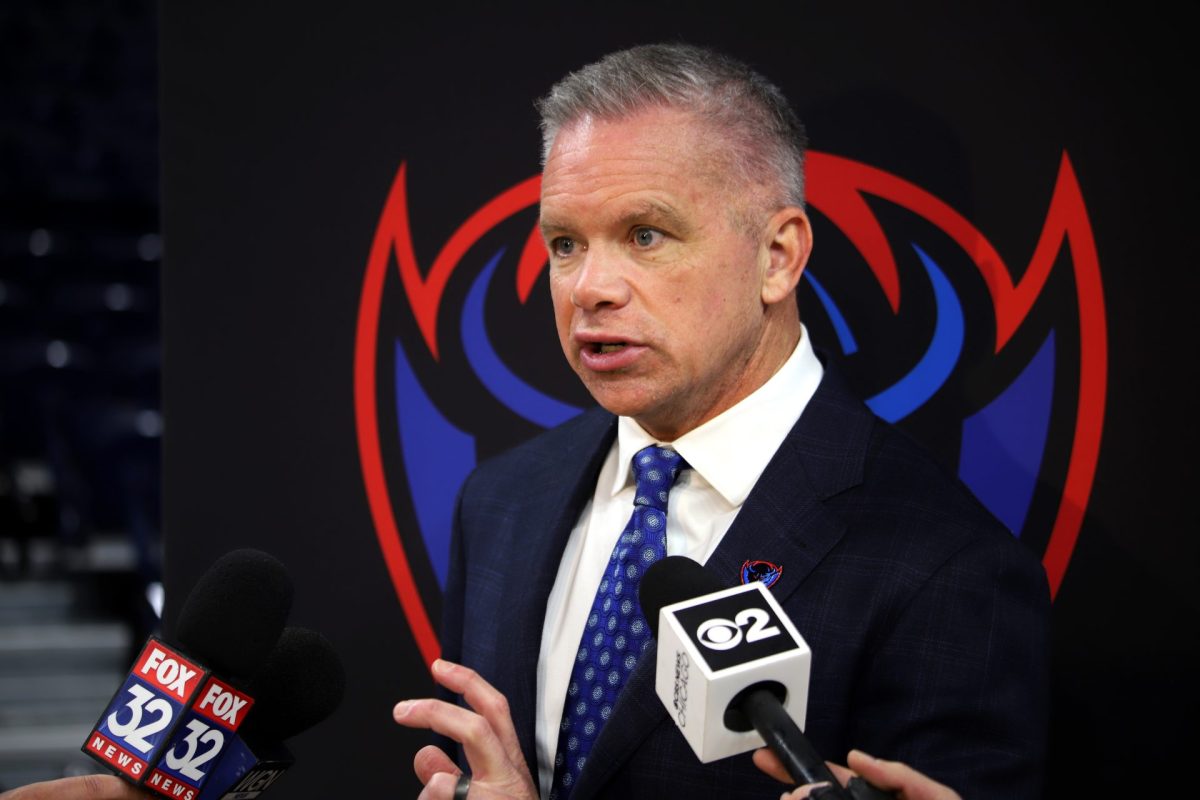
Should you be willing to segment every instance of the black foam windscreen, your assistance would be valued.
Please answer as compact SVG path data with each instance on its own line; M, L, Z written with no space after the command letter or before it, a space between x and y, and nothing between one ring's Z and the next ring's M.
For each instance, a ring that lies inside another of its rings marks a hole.
M660 612L665 606L725 589L720 580L702 565L692 559L682 556L668 556L650 565L641 579L639 589L639 601L653 636L657 639Z
M276 646L248 689L256 702L241 731L246 741L278 743L317 724L333 713L341 702L345 686L345 672L341 661L331 643L319 632L297 627L284 628Z
M269 554L253 549L239 549L223 555L201 576L183 604L171 639L179 644L185 651L228 680L247 680L257 674L276 646L291 608L293 589L291 578L282 563Z

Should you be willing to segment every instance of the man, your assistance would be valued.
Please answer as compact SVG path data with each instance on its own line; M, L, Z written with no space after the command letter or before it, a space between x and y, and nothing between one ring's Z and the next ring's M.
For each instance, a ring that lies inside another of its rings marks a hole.
M415 765L430 797L769 797L779 786L754 768L750 755L699 765L653 693L654 653L636 606L627 603L640 568L665 553L692 556L732 585L747 561L766 561L779 576L771 588L814 651L806 731L818 751L835 758L854 746L909 764L970 797L1033 797L1038 793L1045 737L1047 589L1042 568L968 493L906 438L871 415L817 359L798 317L795 290L811 250L811 228L803 207L803 129L778 89L737 61L688 46L649 46L616 53L563 79L541 103L545 147L541 214L557 328L565 355L600 407L480 467L463 486L457 516L444 617L444 660L433 665L435 680L464 699L467 708L429 699L399 704L398 722L433 729L462 745L470 782L441 748L422 749Z

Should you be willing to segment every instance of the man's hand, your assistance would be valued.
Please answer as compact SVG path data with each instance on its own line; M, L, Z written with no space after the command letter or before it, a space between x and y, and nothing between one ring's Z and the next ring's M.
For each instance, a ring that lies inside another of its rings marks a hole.
M106 775L87 775L36 783L14 789L0 794L0 800L146 800L147 796L128 783L114 776Z
M831 770L843 786L857 774L878 789L895 792L899 800L962 800L956 792L902 763L877 759L859 750L852 750L848 756L848 768L828 762ZM764 772L785 783L794 783L776 756L768 748L762 748L753 754L754 763ZM809 797L812 790L824 784L812 784L799 787L791 793L784 793L780 800L802 800Z
M487 800L491 798L518 798L522 800L536 800L538 792L531 778L512 723L506 698L472 669L439 659L430 666L435 682L463 697L473 711L437 699L421 699L402 701L393 709L396 722L407 727L431 729L462 744L472 773L469 796L473 800ZM432 745L421 749L414 758L415 772L425 786L419 800L451 800L461 771L442 749Z

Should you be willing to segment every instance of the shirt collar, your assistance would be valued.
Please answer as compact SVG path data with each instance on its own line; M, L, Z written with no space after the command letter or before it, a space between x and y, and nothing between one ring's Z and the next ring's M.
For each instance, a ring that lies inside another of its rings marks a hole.
M802 325L801 337L791 356L767 382L731 408L668 444L733 507L741 506L762 473L814 394L823 374L823 369L812 348L807 329ZM663 444L650 435L630 417L620 417L618 421L618 467L612 490L614 496L633 482L631 460L640 449L652 444Z

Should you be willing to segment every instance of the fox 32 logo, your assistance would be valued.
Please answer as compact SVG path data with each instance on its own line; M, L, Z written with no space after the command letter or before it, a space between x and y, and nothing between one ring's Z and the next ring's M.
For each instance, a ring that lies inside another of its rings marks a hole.
M1079 181L1067 152L1039 186L1020 187L1025 197L1037 198L1041 229L1028 231L1021 241L1036 242L1031 252L1002 252L968 217L915 181L857 161L812 151L807 162L809 205L818 244L800 287L801 314L817 345L835 362L878 415L901 426L941 457L1015 536L1041 556L1055 592L1069 562L1090 496L1099 450L1107 387L1107 328L1098 254ZM506 187L461 220L417 227L423 197L409 195L409 164L402 163L385 198L365 269L357 324L354 380L357 432L364 483L380 547L408 621L427 662L440 653L436 634L454 501L461 482L478 461L577 414L592 402L564 363L555 335L545 276L546 256L536 226L539 179L535 176Z

